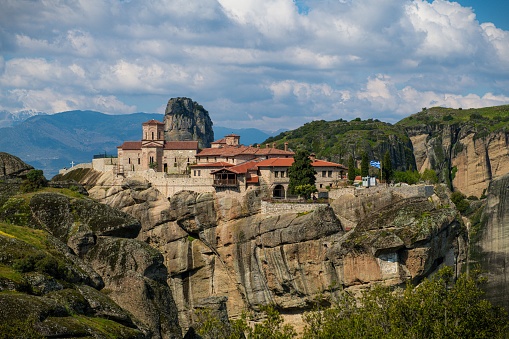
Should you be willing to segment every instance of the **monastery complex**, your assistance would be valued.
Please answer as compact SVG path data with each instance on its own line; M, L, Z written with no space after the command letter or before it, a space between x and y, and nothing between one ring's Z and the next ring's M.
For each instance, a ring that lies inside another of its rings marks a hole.
M255 147L241 145L239 135L231 134L211 143L209 148L199 149L199 142L195 140L183 141L165 140L165 123L153 120L142 123L142 139L138 141L126 141L117 148L118 158L94 159L91 167L100 171L112 171L116 176L127 177L143 177L164 194L169 197L181 190L190 190L199 192L224 191L243 193L253 186L262 186L271 198L289 198L288 187L289 183L288 170L294 160L294 154L285 142L284 149L278 149L275 144ZM311 159L316 172L316 186L319 191L326 191L326 188L337 186L339 182L346 180L347 168L340 164L316 159L312 154Z

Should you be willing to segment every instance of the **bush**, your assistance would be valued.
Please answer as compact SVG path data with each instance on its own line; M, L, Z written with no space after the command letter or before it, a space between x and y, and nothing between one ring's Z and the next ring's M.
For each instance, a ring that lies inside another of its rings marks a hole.
M470 204L467 199L466 201L466 196L462 193L458 191L456 191L451 194L451 201L455 204L458 211L463 214L467 212L470 206Z
M22 183L21 188L22 192L31 192L36 190L47 185L47 181L43 174L42 170L31 169L27 174L26 180Z
M358 302L351 296L344 293L332 308L310 312L304 315L305 326L303 338L443 338L505 338L509 324L506 312L501 308L492 305L483 298L483 292L480 287L484 282L479 271L471 272L470 276L463 274L455 282L452 267L443 267L432 279L426 279L416 288L409 284L404 291L394 292L389 287L377 286L364 293Z

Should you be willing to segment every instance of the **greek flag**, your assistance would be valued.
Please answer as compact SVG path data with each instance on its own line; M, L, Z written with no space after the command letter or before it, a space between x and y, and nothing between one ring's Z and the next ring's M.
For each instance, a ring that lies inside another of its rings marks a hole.
M380 169L380 161L377 161L374 160L370 161L370 166L375 167L379 169Z

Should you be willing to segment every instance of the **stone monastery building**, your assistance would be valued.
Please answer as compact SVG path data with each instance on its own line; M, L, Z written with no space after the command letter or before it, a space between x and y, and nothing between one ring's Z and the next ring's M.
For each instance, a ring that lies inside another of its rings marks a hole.
M275 144L255 147L240 145L240 136L233 134L227 135L222 139L212 142L210 148L200 149L198 141L173 141L165 140L164 134L165 123L154 120L150 120L142 124L142 141L127 141L118 147L118 157L116 171L118 175L130 176L146 172L155 172L161 177L170 180L172 185L178 185L178 178L182 179L181 189L187 189L199 191L217 191L228 190L236 192L243 192L251 186L265 186L272 193L272 197L279 198L286 198L289 183L288 169L293 163L294 152L288 150L288 143L284 144L284 149L278 149ZM317 189L331 187L346 178L347 168L340 164L315 159L312 155L312 164L317 172L316 177Z

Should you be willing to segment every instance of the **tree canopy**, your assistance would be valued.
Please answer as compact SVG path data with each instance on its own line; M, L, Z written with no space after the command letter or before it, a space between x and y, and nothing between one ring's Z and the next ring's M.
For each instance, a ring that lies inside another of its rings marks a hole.
M302 149L297 151L294 157L294 162L288 170L289 182L289 190L291 194L295 194L304 196L305 198L309 198L311 194L316 191L315 183L316 179L315 176L316 172L312 165L312 162L309 156L310 155L308 151Z

